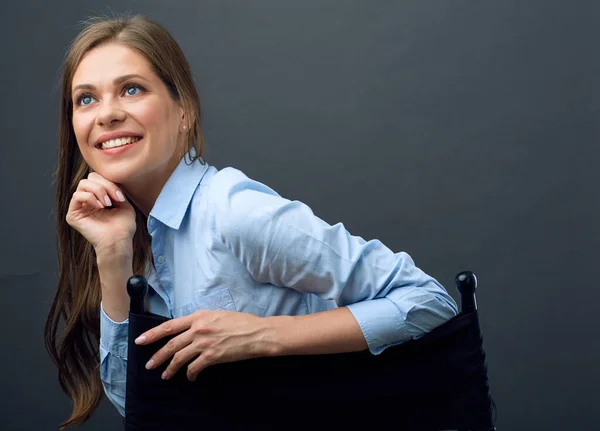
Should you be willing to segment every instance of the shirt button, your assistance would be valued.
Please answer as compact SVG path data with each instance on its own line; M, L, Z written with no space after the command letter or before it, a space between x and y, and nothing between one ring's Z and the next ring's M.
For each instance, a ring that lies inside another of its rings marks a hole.
M157 260L159 264L163 264L165 261L165 257L161 255L162 256L159 256Z

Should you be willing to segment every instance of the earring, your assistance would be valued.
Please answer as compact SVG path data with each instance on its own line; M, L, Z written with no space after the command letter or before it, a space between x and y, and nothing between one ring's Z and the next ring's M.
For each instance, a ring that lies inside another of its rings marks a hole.
M183 131L183 132L187 132L188 131L188 127L189 126L185 125L182 127Z

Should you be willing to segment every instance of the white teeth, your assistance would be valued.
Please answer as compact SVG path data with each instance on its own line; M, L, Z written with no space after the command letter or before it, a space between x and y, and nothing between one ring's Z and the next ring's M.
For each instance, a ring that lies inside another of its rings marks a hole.
M138 137L126 137L122 138L119 138L107 141L103 143L102 142L101 148L104 149L114 148L117 147L136 142L141 138Z

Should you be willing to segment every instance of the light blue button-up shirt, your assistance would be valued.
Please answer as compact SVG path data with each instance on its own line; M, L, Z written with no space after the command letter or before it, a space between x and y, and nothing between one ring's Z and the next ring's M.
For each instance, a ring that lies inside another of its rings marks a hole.
M377 240L367 241L348 232L341 223L331 225L317 217L306 204L286 199L267 186L249 178L236 168L219 169L196 161L190 165L188 158L181 160L162 190L147 220L156 270L149 267L145 275L152 287L148 295L149 311L168 317L180 317L201 309L238 311L263 316L309 314L347 305L359 324L371 352L376 355L388 347L423 335L458 314L456 303L439 282L416 267L410 256L404 252L395 253ZM114 323L101 309L100 372L106 395L124 416L128 321Z

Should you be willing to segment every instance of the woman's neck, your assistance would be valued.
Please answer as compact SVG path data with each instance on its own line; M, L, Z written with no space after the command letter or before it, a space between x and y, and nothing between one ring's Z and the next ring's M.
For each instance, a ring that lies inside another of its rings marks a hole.
M148 217L158 198L164 186L180 161L174 157L160 172L153 172L149 174L135 178L129 179L127 182L120 185L127 195L133 202L136 207L147 217Z

